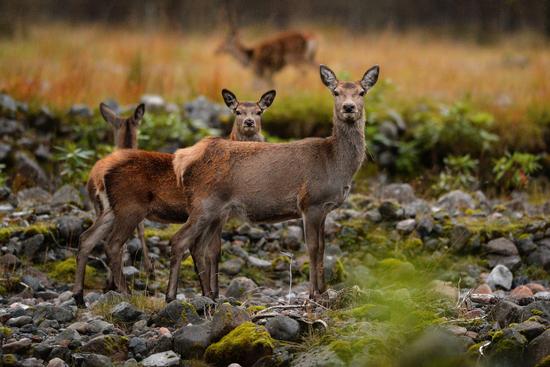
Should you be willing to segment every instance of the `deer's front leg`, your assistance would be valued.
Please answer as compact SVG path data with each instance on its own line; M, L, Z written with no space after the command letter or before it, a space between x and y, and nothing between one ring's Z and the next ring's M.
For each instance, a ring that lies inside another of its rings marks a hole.
M316 208L308 208L303 214L305 241L307 246L310 262L310 298L316 298L321 294L318 282L319 278L318 274L320 273L319 268L320 264L322 268L322 259L319 265L319 234L321 229L321 225L323 217L322 211Z
M323 294L326 290L326 286L324 272L324 263L325 241L324 235L325 222L326 216L323 215L320 223L318 236L319 242L318 240L319 245L317 251L317 283L319 294Z

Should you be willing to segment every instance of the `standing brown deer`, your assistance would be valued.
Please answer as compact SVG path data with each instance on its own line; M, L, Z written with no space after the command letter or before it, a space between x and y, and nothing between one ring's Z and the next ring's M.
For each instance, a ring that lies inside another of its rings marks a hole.
M211 277L216 277L217 253L207 246L228 217L240 216L253 222L270 222L303 218L310 263L310 297L317 297L325 291L324 272L324 224L326 215L344 202L350 191L353 177L362 164L365 153L365 135L364 96L377 82L380 67L376 66L369 69L358 82L340 82L328 67L321 65L320 70L321 79L334 95L333 132L329 138L311 138L283 144L227 141L219 138L206 138L194 146L176 152L174 165L187 201L188 220L170 241L172 247L169 282L166 297L167 301L175 299L180 265L186 250L190 249L194 258L203 262L200 266L206 269L200 284L213 284Z
M177 181L173 164L174 154L152 152L130 149L121 149L98 161L91 170L88 185L89 196L98 210L98 216L92 225L81 235L77 260L77 266L73 291L77 305L84 305L83 295L86 263L91 252L98 243L107 238L105 249L112 275L109 285L124 293L129 292L122 273L122 246L141 222L146 218L154 221L168 223L183 223L187 220L186 199ZM239 102L233 93L224 89L223 98L236 116L234 123L237 127L236 137L263 141L261 133L261 114L272 104L275 97L275 91L270 91L264 94L257 103L249 102ZM220 239L221 228L219 234L212 239L215 243L208 245L217 252L221 247ZM250 118L254 119L254 127L253 131L243 122ZM196 261L196 269L199 274L203 271L201 261ZM206 285L200 285L206 295Z
M268 39L252 47L245 46L241 41L237 31L233 29L217 49L217 53L227 53L231 55L245 67L250 67L253 71L256 77L265 82L269 85L273 85L273 76L286 66L292 64L297 65L314 64L314 60L317 47L317 42L312 35L299 32L290 32L282 33L270 39Z
M142 103L137 106L132 116L125 118L119 116L104 103L100 103L100 112L104 119L114 127L114 140L116 149L137 149L137 131L145 112L145 105ZM142 221L137 228L138 237L141 245L142 253L142 258L146 272L150 276L152 276L154 271L153 265L150 259L147 245L145 240L144 231L144 225ZM96 214L100 214L101 207L94 205L96 210Z

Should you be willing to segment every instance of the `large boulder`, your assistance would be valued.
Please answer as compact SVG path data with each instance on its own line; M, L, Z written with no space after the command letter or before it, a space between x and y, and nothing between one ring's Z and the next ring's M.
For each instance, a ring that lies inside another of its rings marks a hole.
M223 303L218 308L213 315L212 320L211 335L213 341L217 341L234 329L245 322L249 321L250 317L246 310L229 304L230 303Z
M511 286L512 286L513 276L512 272L504 265L496 265L492 270L489 275L487 279L487 283L493 290L498 288L502 288L506 290L510 290Z
M458 211L475 208L475 202L471 195L459 190L455 190L443 195L438 199L437 204L438 207L447 211L450 213L454 213Z
M152 325L168 327L180 327L190 323L195 324L201 322L201 320L193 306L190 303L176 300L174 300L156 314L152 316L149 322Z
M523 310L522 306L520 306L514 303L509 301L503 300L496 304L491 310L489 314L489 318L494 321L498 322L501 328L507 327L510 323L521 321L522 317Z
M504 330L498 331L493 335L491 344L487 348L487 354L490 365L508 367L518 366L522 365L523 359L523 353L524 349L527 344L527 339L520 333L518 331L511 328L505 328Z
M35 160L27 154L21 151L20 151L15 154L15 162L18 178L24 182L24 186L28 187L37 186L44 188L49 188L50 184L47 176L45 172Z
M539 366L543 367L548 365L548 359L550 355L550 328L541 334L537 337L532 340L528 345L525 352L525 361L527 366ZM546 364L542 361L546 360Z
M194 325L188 325L183 327L174 333L173 340L173 344L174 350L184 358L184 359L201 358L204 352L211 342L211 322L205 322L205 323Z
M257 288L256 283L252 280L246 277L237 277L232 279L226 291L226 297L233 297L238 299L242 298L246 298L248 294Z
M129 338L113 334L108 335L101 335L93 338L86 343L80 348L80 352L100 354L105 356L109 356L113 361L123 361L127 359L128 351L128 339Z
M300 324L295 320L287 316L276 316L268 319L265 326L271 336L275 339L289 341L294 341L298 339L300 331Z

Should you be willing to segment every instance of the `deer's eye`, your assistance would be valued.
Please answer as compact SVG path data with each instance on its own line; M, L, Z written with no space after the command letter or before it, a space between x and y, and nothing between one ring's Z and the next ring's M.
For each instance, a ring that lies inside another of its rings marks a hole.
M365 95L365 91L364 90L360 92L359 91L359 96L363 97Z
M243 114L239 111L236 111L235 113L236 115L240 115Z
M258 111L257 113L256 111L256 115L260 116L262 113L262 111Z
M339 96L340 95L339 92L335 91L333 93L334 96Z

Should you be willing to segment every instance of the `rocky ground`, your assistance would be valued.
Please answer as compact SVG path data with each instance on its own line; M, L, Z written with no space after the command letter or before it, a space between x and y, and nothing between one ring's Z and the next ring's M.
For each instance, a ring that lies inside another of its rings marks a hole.
M87 136L86 130L73 131L46 108L33 109L4 95L0 95L0 161L8 167L10 187L0 183L0 324L1 361L4 366L139 366L412 366L427 365L448 366L550 366L550 222L550 202L535 204L525 194L515 194L509 199L487 199L483 193L450 192L436 199L420 199L407 184L380 185L370 181L370 191L352 195L342 208L330 213L326 223L325 275L331 287L319 301L307 300L308 263L300 221L258 226L232 221L224 228L220 281L222 298L215 301L201 296L191 258L182 263L178 299L166 305L164 299L170 250L168 240L178 227L146 222L146 238L155 266L154 279L142 272L140 244L135 238L127 243L124 273L133 291L130 297L101 292L106 276L105 258L99 245L86 270L87 308L78 310L70 293L79 234L92 223L93 215L82 188L62 184L56 166L51 164L54 139L81 141ZM184 108L191 119L208 120L207 126L216 127L219 110L201 98ZM70 119L89 119L94 114L88 107L75 105L67 114ZM149 95L147 110L177 108Z

